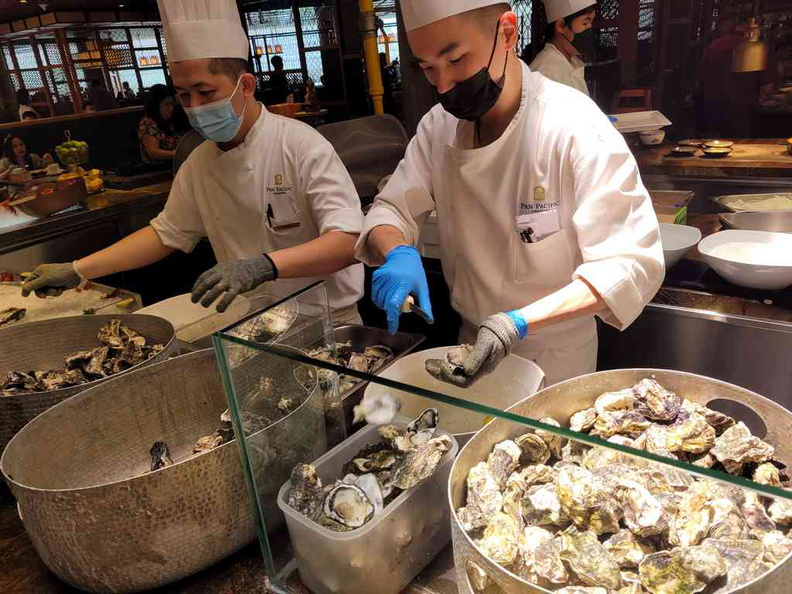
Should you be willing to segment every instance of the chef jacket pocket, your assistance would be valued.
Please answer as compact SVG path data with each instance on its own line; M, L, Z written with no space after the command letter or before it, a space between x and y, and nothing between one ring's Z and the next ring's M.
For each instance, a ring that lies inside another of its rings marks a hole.
M516 220L517 231L522 241L526 243L538 243L548 238L559 231L560 227L560 221L557 208L545 211L519 215Z
M571 282L576 264L577 240L575 231L571 228L564 228L539 241L532 243L526 243L518 236L513 243L514 264L514 281L518 284L524 283L543 287L547 289L544 294L562 287Z

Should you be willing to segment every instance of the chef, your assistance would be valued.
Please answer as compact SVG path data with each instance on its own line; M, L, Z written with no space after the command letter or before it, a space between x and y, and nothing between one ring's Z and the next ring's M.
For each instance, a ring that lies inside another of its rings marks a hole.
M403 0L402 9L410 47L428 79L440 94L440 103L423 118L403 160L367 215L356 255L368 265L382 265L374 274L372 300L387 313L390 332L396 331L403 305L410 294L430 316L431 305L425 272L416 246L423 224L432 211L437 211L443 271L451 292L451 303L464 319L460 340L476 344L457 383L468 385L494 369L510 351L538 362L551 383L595 371L597 348L595 315L621 330L630 325L659 288L665 271L658 222L634 159L624 140L593 102L584 95L529 70L513 53L518 31L517 17L506 4L487 0Z
M544 0L548 24L545 37L548 42L530 65L532 71L539 72L552 80L569 86L589 95L589 91L585 78L585 65L580 56L592 45L593 23L596 13L596 3L591 0Z
M272 114L253 98L257 82L247 69L248 44L234 0L158 0L168 49L169 65L176 91L193 127L208 140L196 149L178 172L165 208L147 227L109 248L72 263L40 265L23 286L23 293L56 294L91 279L152 264L177 250L191 252L203 236L209 239L219 264L197 279L191 298L207 307L218 300L217 311L225 311L235 297L266 283L266 292L285 296L318 278L325 278L335 322L360 323L356 305L363 290L363 266L354 264L354 245L364 221L355 187L334 149L320 134L300 122Z

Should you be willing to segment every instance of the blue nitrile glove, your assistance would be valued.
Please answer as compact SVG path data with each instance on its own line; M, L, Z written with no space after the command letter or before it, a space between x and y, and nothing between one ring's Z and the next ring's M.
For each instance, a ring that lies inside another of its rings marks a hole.
M480 325L477 340L472 352L463 364L465 375L474 383L484 376L494 371L516 344L528 336L529 332L529 326L523 315L519 310L506 313L500 313L489 317Z
M375 305L387 312L388 329L391 335L398 331L399 321L404 303L411 294L416 298L418 307L422 308L434 321L429 294L428 283L419 252L414 247L401 245L393 249L387 254L385 264L373 273L372 298Z

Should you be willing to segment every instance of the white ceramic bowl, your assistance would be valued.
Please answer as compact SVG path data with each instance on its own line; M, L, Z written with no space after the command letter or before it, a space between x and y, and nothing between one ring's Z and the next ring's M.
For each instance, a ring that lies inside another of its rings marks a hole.
M648 131L640 132L639 136L642 142L646 146L653 146L661 144L664 140L666 135L666 130L655 130L653 131Z
M533 362L512 354L507 357L492 374L486 376L468 389L458 388L433 378L425 369L425 360L443 358L449 347L442 347L410 354L396 361L379 375L383 377L465 400L481 403L504 410L540 390L544 384L544 372ZM484 415L404 392L394 390L372 382L366 389L365 396L374 396L388 391L401 401L402 406L399 414L413 419L427 408L437 408L439 413L439 427L452 434L462 447L489 419Z
M706 237L699 245L699 250L705 261L723 278L736 285L744 287L765 290L781 290L792 285L792 235L788 234L759 231L728 230Z
M666 270L670 269L680 261L688 251L700 242L702 237L701 231L694 227L683 225L665 223L661 223L660 226L662 244L664 253Z

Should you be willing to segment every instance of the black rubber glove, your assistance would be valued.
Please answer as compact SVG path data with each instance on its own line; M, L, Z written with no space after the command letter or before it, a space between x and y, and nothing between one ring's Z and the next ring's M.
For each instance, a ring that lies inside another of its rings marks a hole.
M238 295L252 290L265 282L276 280L278 276L277 267L267 254L258 257L249 259L222 262L200 276L193 287L192 294L192 302L196 303L200 301L203 306L208 308L217 299L224 294L216 308L219 313L225 312L233 301Z
M40 298L61 296L65 290L77 288L83 281L72 263L60 263L58 264L43 264L36 267L33 272L22 285L22 296L27 297L32 291Z

